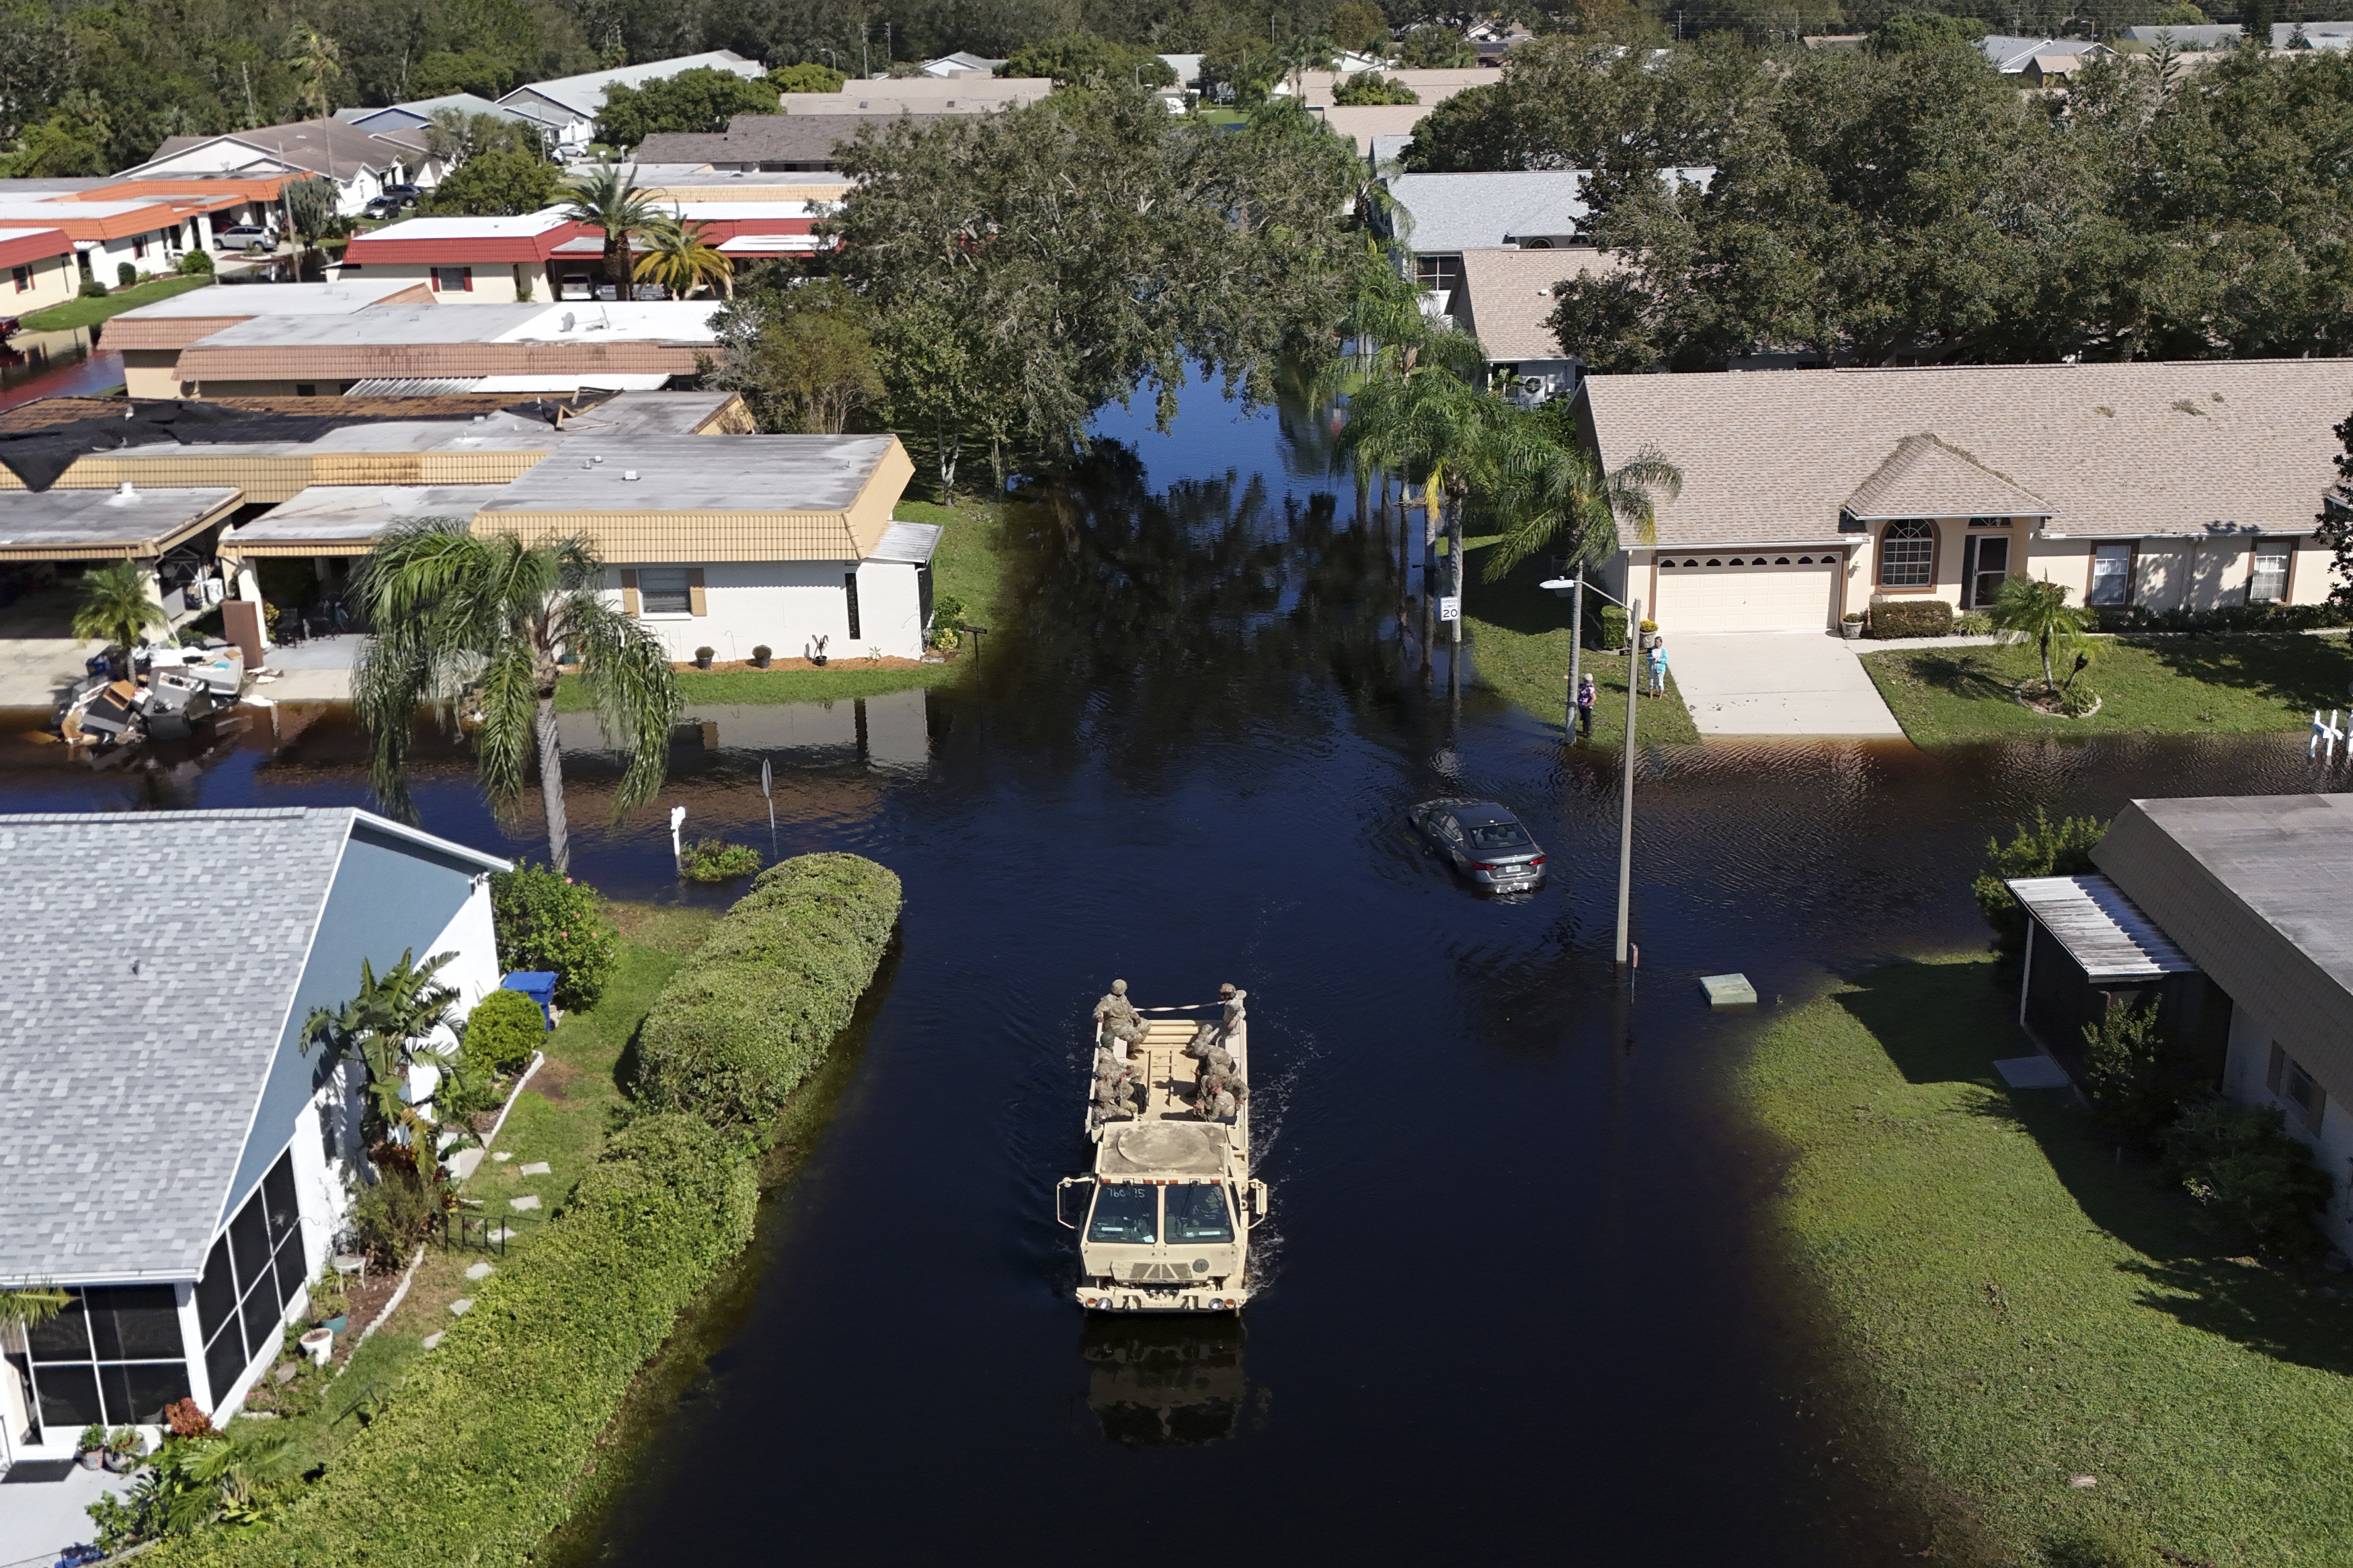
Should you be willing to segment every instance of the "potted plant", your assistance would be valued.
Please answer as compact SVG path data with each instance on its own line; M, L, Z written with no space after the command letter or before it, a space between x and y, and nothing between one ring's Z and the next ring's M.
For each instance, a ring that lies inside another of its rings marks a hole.
M103 1461L107 1433L101 1426L92 1423L85 1427L78 1436L77 1456L83 1469L93 1470L98 1469Z
M336 1334L343 1333L348 1324L349 1301L339 1277L331 1275L311 1289L310 1296L311 1306L316 1325Z
M1639 624L1639 647L1646 651L1654 646L1659 625L1653 620L1646 618Z
M1855 640L1861 637L1864 629L1864 612L1858 610L1846 613L1842 618L1841 627L1843 637L1849 640Z
M752 662L757 668L764 669L769 668L773 655L772 650L767 645L756 645L752 651Z
M709 669L715 656L715 651L712 647L704 646L698 647L695 651L694 662L699 668Z
M322 1326L305 1331L300 1337L299 1342L302 1352L314 1365L324 1366L332 1353L335 1335L333 1331Z
M138 1430L132 1426L125 1426L115 1428L107 1436L105 1467L109 1471L119 1474L127 1473L138 1466L143 1448L143 1442Z

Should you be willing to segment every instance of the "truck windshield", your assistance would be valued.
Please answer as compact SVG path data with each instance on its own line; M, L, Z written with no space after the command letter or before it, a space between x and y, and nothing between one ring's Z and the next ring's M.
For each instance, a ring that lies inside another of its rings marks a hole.
M1100 1188L1087 1232L1089 1241L1151 1244L1156 1242L1157 1186L1137 1183L1104 1183Z
M1234 1233L1220 1185L1190 1184L1167 1187L1167 1226L1170 1242L1231 1242Z

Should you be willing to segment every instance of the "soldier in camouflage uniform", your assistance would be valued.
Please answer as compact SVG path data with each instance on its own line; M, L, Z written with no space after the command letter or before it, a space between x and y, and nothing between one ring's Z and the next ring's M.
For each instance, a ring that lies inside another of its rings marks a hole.
M1245 1020L1247 993L1228 983L1219 985L1219 995L1222 1007L1222 1016L1218 1031L1220 1042L1231 1041L1239 1035Z
M1127 1064L1107 1048L1098 1052L1092 1103L1092 1120L1097 1123L1120 1116L1134 1117L1138 1110L1137 1089Z
M1248 1098L1249 1092L1245 1080L1231 1071L1229 1067L1215 1071L1204 1070L1197 1091L1195 1102L1197 1113L1204 1120L1232 1121Z
M1124 979L1114 979L1110 992L1100 999L1092 1015L1099 1026L1099 1041L1124 1060L1128 1046L1140 1043L1145 1038L1143 1022L1135 1008L1126 998L1127 984Z

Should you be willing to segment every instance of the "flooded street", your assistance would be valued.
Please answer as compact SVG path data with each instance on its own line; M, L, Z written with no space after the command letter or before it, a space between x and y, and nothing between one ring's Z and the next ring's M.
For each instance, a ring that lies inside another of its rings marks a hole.
M60 331L19 331L0 346L0 411L43 397L85 396L100 394L124 382L122 363L120 353L96 352L90 329L77 329Z
M745 1299L729 1310L709 1373L655 1435L592 1560L607 1563L948 1561L1120 1547L1196 1549L1244 1563L1335 1559L1877 1565L1925 1540L1919 1508L1873 1463L1872 1435L1841 1415L1838 1355L1766 1228L1777 1164L1725 1092L1744 1046L1788 1003L1888 956L1982 945L1967 885L1989 835L2034 812L2110 814L2130 796L2316 788L2301 739L2019 743L1930 757L1901 742L1651 748L1638 780L1634 986L1612 982L1618 766L1475 689L1454 719L1395 638L1394 537L1356 517L1313 442L1196 391L1173 437L1114 417L1101 458L1055 503L1023 509L1009 528L1006 599L976 677L954 688L791 714L689 714L662 799L616 828L604 822L610 766L571 760L574 873L619 898L726 902L673 879L665 815L768 848L759 763L774 759L780 851L856 850L905 879L904 942L835 1119L804 1173L766 1211ZM1078 1170L1086 1010L1116 975L1145 1006L1208 1000L1227 979L1250 990L1260 1169L1274 1197L1259 1296L1242 1321L1090 1325L1071 1301L1072 1237L1053 1220L1055 1181ZM0 796L11 811L366 803L360 742L344 714L289 709L177 770L90 774L21 733L0 735ZM1550 884L1525 903L1476 898L1416 847L1405 810L1431 794L1486 795L1514 806L1552 855ZM427 829L507 854L543 854L535 811L502 826L476 796L468 760L435 743L417 791ZM1712 1016L1695 978L1737 969L1766 1000L1755 1016Z

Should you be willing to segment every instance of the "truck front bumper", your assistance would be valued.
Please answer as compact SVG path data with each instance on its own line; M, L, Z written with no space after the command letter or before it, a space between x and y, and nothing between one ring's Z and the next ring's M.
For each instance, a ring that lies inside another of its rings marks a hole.
M1250 1298L1249 1289L1240 1287L1158 1291L1116 1285L1082 1286L1075 1290L1074 1299L1086 1310L1112 1312L1182 1313L1208 1313L1238 1310Z

